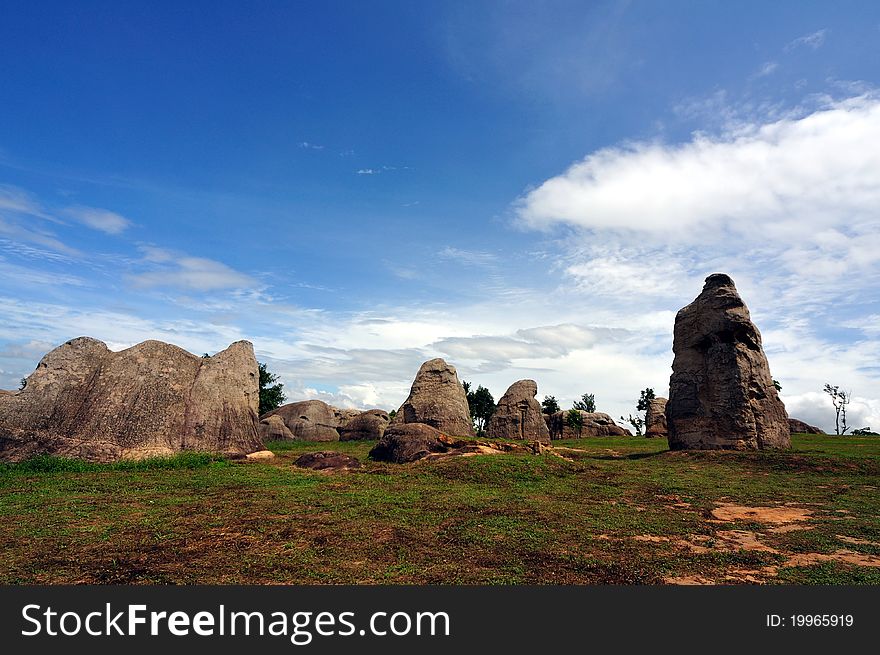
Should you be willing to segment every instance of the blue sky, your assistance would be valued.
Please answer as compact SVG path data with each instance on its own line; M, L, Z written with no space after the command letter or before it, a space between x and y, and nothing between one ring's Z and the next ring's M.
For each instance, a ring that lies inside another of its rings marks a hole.
M668 388L673 313L696 296L706 275L719 269L732 274L764 335L772 369L791 414L830 427L822 385L827 381L853 389L852 424L880 426L880 302L880 94L880 7L875 3L576 2L408 3L0 3L0 388L15 388L48 348L85 333L120 349L151 337L170 341L196 352L215 352L240 337L253 341L259 358L281 374L290 400L315 396L341 405L395 407L403 400L420 361L439 354L456 365L462 378L488 386L497 397L515 380L528 376L567 404L584 392L595 393L601 411L629 413L641 387Z

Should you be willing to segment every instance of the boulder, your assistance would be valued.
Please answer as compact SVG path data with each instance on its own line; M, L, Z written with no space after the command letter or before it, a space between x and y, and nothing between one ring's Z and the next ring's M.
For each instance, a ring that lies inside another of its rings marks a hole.
M673 348L674 356L669 398L666 408L669 444L671 449L723 449L748 450L789 448L790 444L788 417L773 382L758 329L751 321L748 309L740 297L731 278L724 274L714 274L706 278L704 289L693 302L679 311L675 319Z
M17 461L39 453L101 461L171 454L183 451L202 451L239 456L262 449L257 430L258 390L258 366L250 342L239 341L212 357L199 357L170 344L150 340L119 352L111 352L103 342L82 336L62 345L45 355L20 392L0 396L0 460Z
M370 458L377 461L397 463L405 463L415 461L424 457L431 453L442 453L448 451L452 441L437 429L426 424L416 423L397 424L393 423L386 429L382 438L369 453Z
M345 470L362 467L358 459L348 455L332 451L323 451L321 452L307 453L300 456L294 463L296 467L327 472Z
M667 398L657 397L650 400L646 411L645 424L645 437L666 437L668 433L666 417L666 413Z
M381 439L390 421L389 413L382 410L374 409L358 413L343 424L339 429L340 441L363 440L377 440Z
M601 436L632 436L630 431L617 425L608 414L597 412L588 412L581 410L577 410L583 419L583 425L580 434L568 424L567 416L569 410L563 410L550 415L543 415L548 428L551 439L555 440L562 439L572 439Z
M261 416L261 433L265 440L269 435L269 420L278 416L283 422L290 434L290 439L318 442L338 441L340 437L338 429L341 423L342 411L319 400L305 400L284 405Z
M822 429L817 427L795 418L789 418L788 421L790 434L798 433L803 434L826 434Z
M424 424L450 435L470 437L475 436L471 420L466 394L457 376L455 368L440 358L436 358L422 364L413 382L409 396L397 412L392 424L402 424L419 423Z
M280 415L271 415L261 419L259 427L259 431L261 438L264 442L284 440L293 440L295 435L288 429L283 419Z
M536 400L537 386L535 381L526 379L518 381L511 385L499 401L487 427L487 434L490 439L502 439L539 441L549 443L551 434L543 417L541 404Z

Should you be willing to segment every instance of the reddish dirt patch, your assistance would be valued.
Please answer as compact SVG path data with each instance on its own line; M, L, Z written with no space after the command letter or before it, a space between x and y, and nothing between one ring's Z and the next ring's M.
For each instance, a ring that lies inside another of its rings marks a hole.
M842 549L830 554L811 553L794 555L786 561L786 566L808 566L821 563L832 562L851 564L868 567L880 567L880 557Z
M750 507L727 503L722 503L710 512L716 520L727 522L740 520L774 524L783 524L809 520L812 514L812 510L787 506L765 507Z

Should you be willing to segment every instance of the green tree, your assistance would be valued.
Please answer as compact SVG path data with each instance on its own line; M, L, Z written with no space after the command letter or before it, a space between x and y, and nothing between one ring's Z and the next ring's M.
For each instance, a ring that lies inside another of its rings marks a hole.
M647 388L640 392L640 398L637 404L637 412L646 411L651 400L655 399L655 391L651 388Z
M20 381L20 385L19 390L24 390L27 385L27 379L25 378L21 378Z
M582 415L578 409L572 408L566 414L566 423L580 438L583 428L584 420Z
M543 398L542 404L542 413L551 415L561 410L557 400L554 396L548 395Z
M774 378L775 379L772 379L773 384L776 390L779 392L782 390L782 386L780 382Z
M282 388L283 384L277 382L278 376L269 372L265 363L259 363L259 414L262 415L281 406L285 399Z
M478 436L484 435L484 430L495 410L495 404L494 399L490 392L487 388L480 385L476 390L468 394L468 402L472 420Z
M591 413L596 412L596 407L594 394L585 394L582 395L581 399L573 404L573 408Z
M396 416L397 414L397 410L391 410L389 413L389 420L393 420Z
M635 430L637 436L641 436L644 425L644 421L638 414L634 416L631 414L627 417L620 416L621 421L631 424Z

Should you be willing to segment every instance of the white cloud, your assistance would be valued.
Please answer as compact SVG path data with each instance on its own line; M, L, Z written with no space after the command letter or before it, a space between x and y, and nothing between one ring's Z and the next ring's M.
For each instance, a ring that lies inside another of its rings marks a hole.
M823 45L828 34L829 30L827 28L818 30L814 32L797 38L789 42L784 49L787 53L802 46L815 50L819 48Z
M132 222L128 219L114 212L108 210L96 208L77 206L79 207L71 207L65 210L65 214L70 216L79 222L89 227L111 235L116 235L121 233L131 226Z
M768 76L774 73L778 68L778 62L772 61L768 61L763 64L759 69L752 77L755 78L759 78Z
M223 263L211 259L186 255L151 246L141 246L144 256L144 260L153 266L152 270L132 275L128 278L135 288L147 288L164 287L205 292L226 289L235 289L252 288L258 286L258 282L250 276L235 270Z
M880 147L880 100L862 95L799 118L788 118L765 124L754 124L714 137L699 135L681 145L641 142L597 151L525 195L517 204L518 216L527 227L544 229L554 224L565 223L588 229L648 233L653 240L716 242L734 236L750 236L760 231L762 238L782 241L812 239L818 231L870 224L873 230L880 219Z

